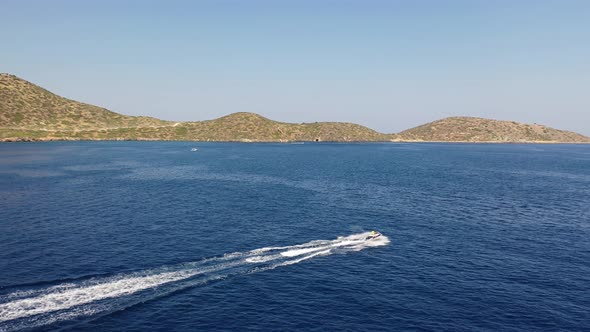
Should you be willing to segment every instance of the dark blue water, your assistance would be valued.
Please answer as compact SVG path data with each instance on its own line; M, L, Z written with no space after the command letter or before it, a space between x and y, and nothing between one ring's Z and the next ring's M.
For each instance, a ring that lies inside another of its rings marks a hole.
M588 330L590 322L590 145L348 144L252 144L135 142L0 144L0 331L24 329L79 331L142 331L249 330L282 331L395 331L399 330L474 331ZM375 229L382 232L391 242L373 246L347 245L340 236L351 236ZM273 246L285 248L256 251L252 250Z

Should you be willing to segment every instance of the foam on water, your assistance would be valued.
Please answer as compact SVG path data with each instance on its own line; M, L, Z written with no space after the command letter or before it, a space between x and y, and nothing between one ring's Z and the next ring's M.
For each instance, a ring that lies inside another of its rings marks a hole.
M183 289L238 274L259 272L294 264L319 256L326 256L334 253L356 251L371 247L387 245L390 241L384 236L370 240L365 240L369 233L361 233L330 240L318 240L298 245L278 247L266 247L242 253L232 253L221 256L183 264L105 277L91 277L76 281L56 282L49 286L37 288L30 286L19 287L7 294L0 294L0 331L9 331L42 326L58 322L87 317L91 319L96 316L103 315Z
M281 255L287 257L293 257L302 255L320 250L325 249L322 247L318 248L312 248L298 249L290 250L283 252L281 252Z

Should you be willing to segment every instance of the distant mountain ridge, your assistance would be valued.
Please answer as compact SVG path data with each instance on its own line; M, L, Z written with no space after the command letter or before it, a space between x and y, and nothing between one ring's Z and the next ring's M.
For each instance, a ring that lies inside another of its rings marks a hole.
M0 141L59 140L178 140L211 141L274 142L307 141L362 142L381 141L432 141L455 142L590 142L590 138L573 132L563 131L539 125L530 125L507 121L501 121L467 117L452 117L432 122L395 134L383 134L358 124L335 122L323 122L295 124L274 121L254 113L238 112L217 119L193 122L176 122L160 120L152 117L123 115L103 108L63 98L27 81L10 74L0 74Z

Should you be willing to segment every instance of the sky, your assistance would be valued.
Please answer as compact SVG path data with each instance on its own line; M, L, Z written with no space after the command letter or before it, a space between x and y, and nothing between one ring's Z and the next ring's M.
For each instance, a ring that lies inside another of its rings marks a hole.
M384 1L372 0L264 0L158 1L0 0L0 72L12 73L67 98L89 103L128 115L146 115L168 120L193 121L212 119L235 112L255 112L274 120L289 122L341 121L358 123L385 133L392 133L449 116L472 116L540 124L590 135L590 1L504 0L431 0Z

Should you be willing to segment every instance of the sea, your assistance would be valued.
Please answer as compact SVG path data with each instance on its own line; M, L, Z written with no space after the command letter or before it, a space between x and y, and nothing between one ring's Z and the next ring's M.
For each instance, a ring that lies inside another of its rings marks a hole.
M590 145L394 143L341 144L333 143L286 144L169 142L48 142L0 144L0 331L586 331L590 330ZM382 235L370 239L372 230Z

